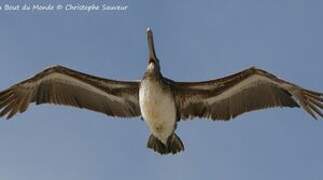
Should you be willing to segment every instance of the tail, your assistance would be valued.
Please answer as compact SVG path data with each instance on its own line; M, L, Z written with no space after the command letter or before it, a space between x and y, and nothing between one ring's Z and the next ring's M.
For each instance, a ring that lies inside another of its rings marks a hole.
M159 139L152 135L150 135L147 145L147 147L154 150L154 151L159 153L163 155L165 154L169 154L170 153L175 154L181 151L184 151L184 146L182 142L178 136L174 133L168 138L167 145L163 144Z

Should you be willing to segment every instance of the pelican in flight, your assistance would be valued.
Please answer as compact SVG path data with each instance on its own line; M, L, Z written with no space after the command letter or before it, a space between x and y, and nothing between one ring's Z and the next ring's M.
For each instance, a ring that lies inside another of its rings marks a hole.
M48 68L28 79L14 85L0 93L0 117L12 118L16 114L25 112L31 103L40 104L48 103L58 105L64 105L87 109L105 114L109 116L129 118L134 117L142 117L150 130L151 134L148 140L147 147L161 154L174 154L184 150L184 146L181 140L175 133L177 122L187 119L204 118L215 120L230 120L243 113L273 107L301 107L314 118L323 117L323 94L305 89L297 85L281 79L266 71L253 67L223 78L200 82L179 82L169 79L162 75L160 64L155 52L152 29L148 28L146 32L148 43L148 65L141 81L119 81L102 78L80 72L61 66L55 66Z

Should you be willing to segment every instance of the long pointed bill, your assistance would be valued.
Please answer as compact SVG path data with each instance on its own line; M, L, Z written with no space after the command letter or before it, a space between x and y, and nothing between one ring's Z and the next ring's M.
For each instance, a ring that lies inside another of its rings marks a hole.
M148 60L151 61L155 61L155 62L157 61L157 57L155 52L153 38L153 33L151 29L152 28L147 28L147 36L148 46L149 56Z

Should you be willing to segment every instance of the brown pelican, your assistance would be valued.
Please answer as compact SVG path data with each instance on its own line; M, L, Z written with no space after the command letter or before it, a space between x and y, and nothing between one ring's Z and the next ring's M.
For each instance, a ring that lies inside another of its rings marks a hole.
M124 117L142 117L146 123L151 133L146 146L161 154L177 153L185 149L179 137L175 134L177 121L196 117L217 120L230 120L243 113L271 107L301 107L314 118L318 116L323 117L321 110L323 109L323 94L305 89L299 86L281 79L272 74L260 69L253 67L223 78L201 82L176 82L165 77L161 74L159 61L155 53L152 30L148 28L147 33L148 47L149 51L147 68L141 81L118 81L97 77L83 73L61 66L50 67L30 78L0 92L0 117L5 116L9 119L19 112L26 111L30 103L41 104L46 103L84 108L111 116Z

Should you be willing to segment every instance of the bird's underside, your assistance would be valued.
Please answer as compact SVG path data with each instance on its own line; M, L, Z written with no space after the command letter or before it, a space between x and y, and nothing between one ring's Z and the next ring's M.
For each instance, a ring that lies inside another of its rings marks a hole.
M162 154L176 153L184 149L183 144L173 131L175 131L176 121L195 118L196 117L214 120L229 120L241 114L252 111L274 107L301 107L310 115L314 118L320 117L323 118L323 94L318 92L305 89L299 86L283 80L263 70L253 67L220 79L201 82L177 82L166 78L161 75L159 64L152 45L152 32L149 58L149 64L153 63L156 67L157 78L156 79L163 87L167 87L173 99L176 110L175 124L171 133L166 141L162 142L159 137L152 136L149 140L148 147ZM83 73L61 66L54 66L47 69L26 80L14 85L0 93L0 117L12 118L15 114L25 112L31 103L40 104L48 103L50 104L71 106L90 110L102 113L107 115L127 118L142 116L142 108L139 101L139 93L142 81L119 81L102 78ZM147 71L143 79L147 78ZM150 75L154 76L154 72Z
M197 117L215 120L229 120L243 113L273 107L301 107L314 118L323 117L321 110L323 109L323 93L308 90L296 85L280 79L273 75L263 70L252 67L238 73L219 79L201 82L177 82L166 78L161 81L170 86L173 93L178 111L178 119L185 119ZM137 117L141 116L139 104L139 91L140 81L118 81L101 78L83 73L61 66L54 66L44 70L31 78L16 84L5 90L0 93L0 116L8 119L12 118L15 114L25 112L30 104L34 103L37 105L47 103L57 105L66 105L90 110L103 113L110 116L125 117Z

